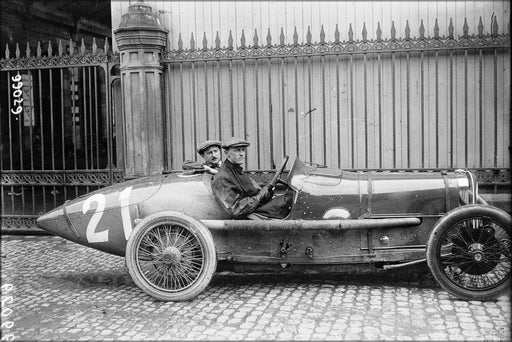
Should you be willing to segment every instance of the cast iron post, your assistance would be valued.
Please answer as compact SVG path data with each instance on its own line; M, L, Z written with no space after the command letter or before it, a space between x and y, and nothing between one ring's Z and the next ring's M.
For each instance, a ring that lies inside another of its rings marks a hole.
M123 111L124 123L116 123L124 126L125 179L162 173L164 164L164 131L162 75L163 69L160 62L160 56L162 51L166 46L168 30L162 27L156 14L152 12L152 8L141 1L129 6L128 12L123 15L119 28L114 31L115 37L120 54L120 62Z

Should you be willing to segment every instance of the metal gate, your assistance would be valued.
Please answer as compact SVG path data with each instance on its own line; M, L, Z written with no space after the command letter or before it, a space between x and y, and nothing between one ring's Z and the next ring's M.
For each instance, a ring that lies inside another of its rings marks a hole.
M54 50L50 41L42 50L40 42L34 57L28 45L22 58L18 44L13 57L7 46L4 59L0 60L1 98L0 106L1 156L0 161L1 173L2 230L16 230L35 227L35 219L41 214L69 200L94 190L123 180L122 164L118 164L121 146L117 146L118 139L113 104L120 95L118 56L109 53L108 41L101 50L93 40L92 51L86 51L83 39L80 47L71 41L59 43L58 48Z

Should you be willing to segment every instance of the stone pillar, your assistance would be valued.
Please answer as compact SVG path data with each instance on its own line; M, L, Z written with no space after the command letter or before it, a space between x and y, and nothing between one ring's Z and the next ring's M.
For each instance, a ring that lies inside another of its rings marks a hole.
M162 27L156 14L152 12L152 8L141 1L130 6L127 13L122 16L119 28L114 31L115 37L120 54L120 61L123 113L124 123L116 123L124 126L125 179L162 173L164 165L164 132L162 67L160 61L161 52L166 46L168 31Z

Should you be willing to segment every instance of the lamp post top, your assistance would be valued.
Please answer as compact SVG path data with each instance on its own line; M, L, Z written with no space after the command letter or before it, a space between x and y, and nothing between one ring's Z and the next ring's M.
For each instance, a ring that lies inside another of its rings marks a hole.
M152 11L152 7L146 4L145 4L143 0L139 0L139 1L129 6L128 12L122 15L121 22L118 29L113 32L116 33L121 31L140 30L142 29L147 30L155 30L168 32L163 28L157 15L157 14Z

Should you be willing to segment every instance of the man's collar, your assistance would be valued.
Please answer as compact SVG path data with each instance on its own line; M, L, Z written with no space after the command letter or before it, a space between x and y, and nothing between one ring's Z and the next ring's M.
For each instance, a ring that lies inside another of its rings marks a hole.
M231 168L241 174L243 173L243 167L240 165L236 164L232 162L228 159L225 160L225 165Z
M207 165L209 166L213 168L220 168L222 164L222 161L220 161L218 162L213 164ZM204 164L206 165L208 164Z

